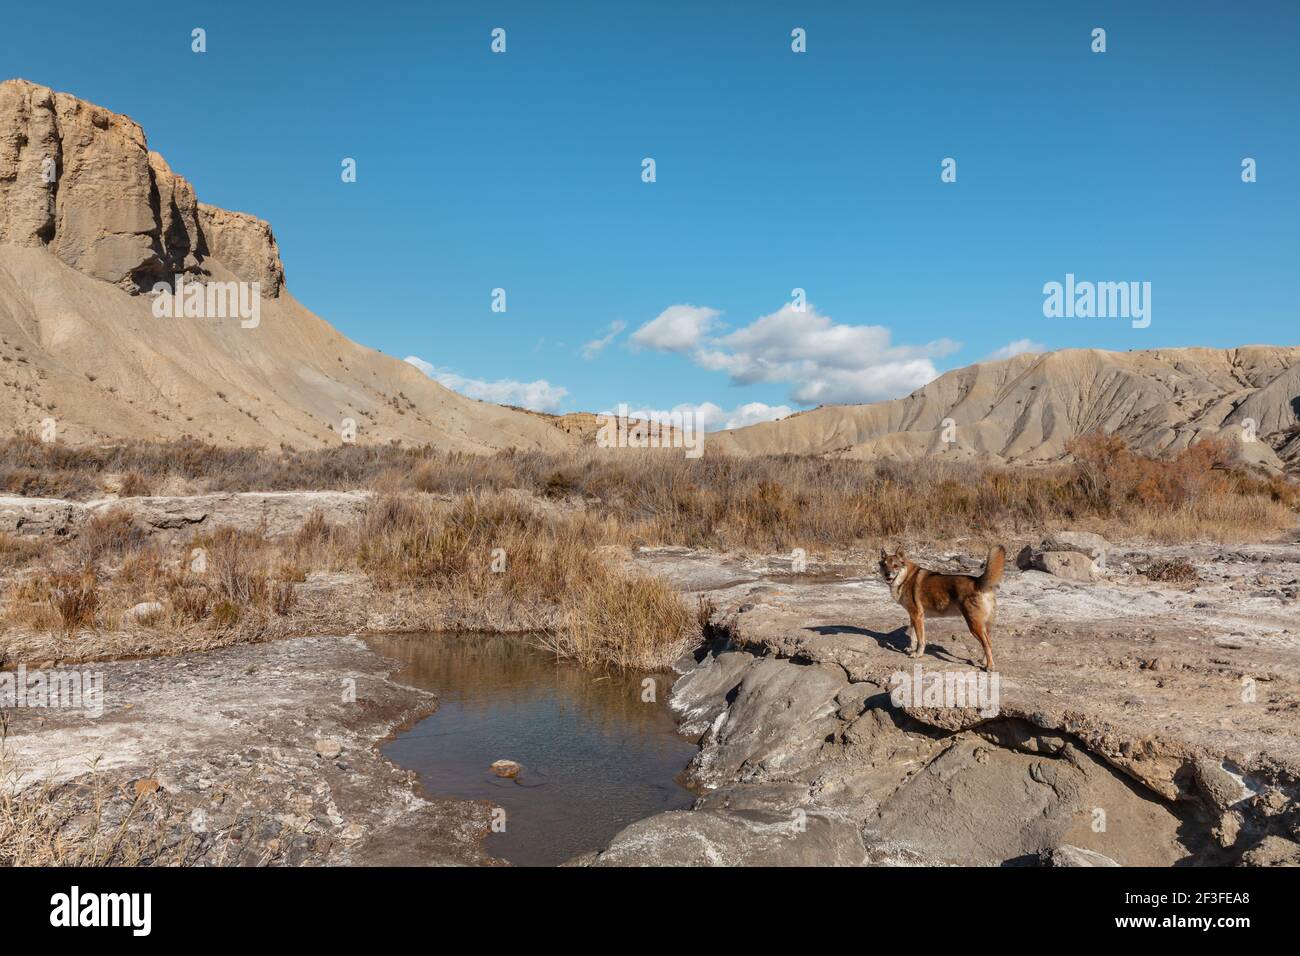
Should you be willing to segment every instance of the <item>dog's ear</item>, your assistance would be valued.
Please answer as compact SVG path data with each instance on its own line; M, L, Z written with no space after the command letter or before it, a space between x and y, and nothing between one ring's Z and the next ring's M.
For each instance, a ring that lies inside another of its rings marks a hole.
M880 559L882 562L886 560L888 556L886 549L882 547L880 554Z
M903 560L905 557L904 549L900 545L895 552L895 556Z

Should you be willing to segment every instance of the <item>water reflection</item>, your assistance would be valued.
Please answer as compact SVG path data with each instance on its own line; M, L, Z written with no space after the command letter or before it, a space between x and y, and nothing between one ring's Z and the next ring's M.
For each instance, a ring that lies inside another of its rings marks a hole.
M406 663L395 679L438 692L439 710L385 746L384 753L398 764L416 771L429 794L487 801L506 810L505 831L488 836L487 852L520 865L551 865L604 845L624 825L659 811L689 807L694 797L675 781L697 748L675 732L675 721L665 705L673 674L604 675L558 662L520 637L496 635L431 635L380 636L370 641L377 651ZM524 768L516 779L493 776L489 765L501 759L518 761ZM653 682L653 702L646 701L648 681Z

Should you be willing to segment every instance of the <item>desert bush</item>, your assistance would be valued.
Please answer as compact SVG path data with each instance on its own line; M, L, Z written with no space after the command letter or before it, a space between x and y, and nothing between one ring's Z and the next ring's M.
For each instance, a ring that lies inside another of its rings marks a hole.
M206 542L208 566L203 579L213 591L214 599L213 618L218 627L233 625L246 611L268 607L271 590L266 563L268 544L262 537L228 527L218 529Z
M278 580L270 583L269 588L269 605L273 613L282 617L290 615L296 606L297 600L297 592L292 581L284 580Z
M188 575L177 574L169 577L165 584L168 604L183 623L197 623L206 620L211 612L214 598L212 588Z
M10 571L19 569L34 561L46 551L45 543L37 539L19 537L0 532L0 571Z
M1228 444L1212 439L1200 441L1167 458L1149 458L1133 452L1121 437L1095 432L1074 440L1066 447L1074 459L1073 481L1083 500L1106 512L1116 513L1132 503L1147 508L1175 510L1195 502L1212 490L1225 491L1227 482L1226 469L1231 456Z
M140 497L152 494L150 483L137 470L130 470L123 475L121 479L119 493L121 497Z
M126 510L115 507L89 519L80 530L76 538L76 549L79 562L87 564L92 564L108 559L120 559L129 551L141 548L148 541L148 535Z
M53 574L45 583L48 601L57 614L63 631L69 635L94 626L95 614L99 606L98 575L92 567L85 566L78 570Z

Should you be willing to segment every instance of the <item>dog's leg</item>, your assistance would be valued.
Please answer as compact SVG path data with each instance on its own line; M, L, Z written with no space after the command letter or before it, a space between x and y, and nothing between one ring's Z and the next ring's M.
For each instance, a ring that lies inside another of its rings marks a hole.
M912 656L918 658L923 657L926 645L925 626L924 612L918 611L912 618L912 629L916 637L915 645L915 649Z
M984 669L987 672L991 671L993 666L993 656L990 637L988 631L987 623L978 615L966 612L963 608L963 615L970 631L979 641L982 646L985 658Z

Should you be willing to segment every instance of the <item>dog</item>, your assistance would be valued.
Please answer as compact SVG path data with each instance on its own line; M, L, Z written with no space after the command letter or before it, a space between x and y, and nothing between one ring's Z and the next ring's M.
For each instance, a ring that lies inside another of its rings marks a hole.
M927 570L908 560L900 547L893 555L881 550L879 570L894 600L907 611L910 619L909 642L914 641L912 656L921 658L926 648L925 619L927 613L942 617L962 615L970 632L980 641L985 655L984 671L992 671L993 659L990 632L996 613L996 589L1003 575L1006 553L1001 545L990 549L984 570L979 576L947 574Z

